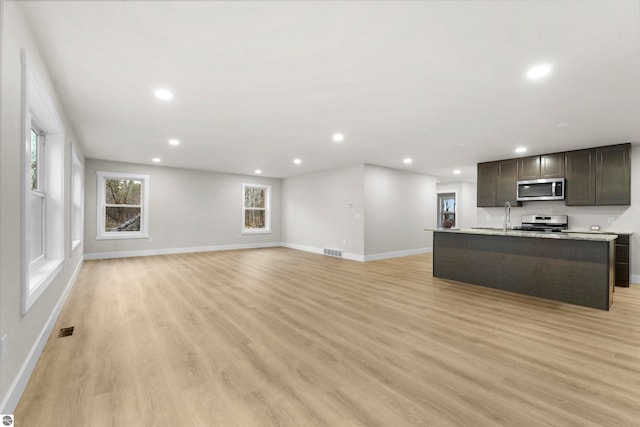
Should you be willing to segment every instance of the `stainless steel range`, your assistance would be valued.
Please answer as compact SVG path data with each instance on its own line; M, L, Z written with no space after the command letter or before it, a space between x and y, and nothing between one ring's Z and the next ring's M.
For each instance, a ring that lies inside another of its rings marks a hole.
M568 229L568 215L521 215L521 221L522 225L514 227L513 230L526 231L549 232L561 232Z

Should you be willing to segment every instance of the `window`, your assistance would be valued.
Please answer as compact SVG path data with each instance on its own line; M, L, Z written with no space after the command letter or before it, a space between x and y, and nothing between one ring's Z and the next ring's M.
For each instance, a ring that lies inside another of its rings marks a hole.
M73 251L79 246L83 239L83 192L84 173L82 164L73 146L71 148L71 163L72 167L71 174L71 250Z
M31 190L28 199L29 211L28 215L29 257L30 265L34 265L40 261L45 255L45 242L46 234L45 212L46 198L43 169L44 167L42 159L44 152L44 142L45 136L44 132L39 129L31 116L30 131L30 154L29 156L31 165L30 172L30 186Z
M62 270L64 247L64 220L63 197L64 167L64 127L52 101L37 74L26 52L21 51L23 93L21 117L22 121L22 140L24 144L22 159L24 173L21 187L22 221L21 237L22 243L21 265L22 273L22 290L21 309L23 314L29 310Z
M148 196L149 176L98 171L98 221L97 239L128 238L148 238Z
M243 184L243 233L270 233L270 200L271 186L267 185L249 184Z
M41 170L43 165L41 158L43 151L44 132L43 132L35 127L35 123L31 123L30 138L30 142L31 153L30 157L31 163L31 190L42 192L44 187L41 181L42 174Z

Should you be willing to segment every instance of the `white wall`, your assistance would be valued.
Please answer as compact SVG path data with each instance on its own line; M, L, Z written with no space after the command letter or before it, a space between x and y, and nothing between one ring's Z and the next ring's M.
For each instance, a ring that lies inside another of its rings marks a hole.
M431 250L432 242L432 232L424 232L424 228L435 228L437 223L437 207L436 178L426 175L366 164L364 171L364 190L365 212L364 237L364 253L367 260L387 257L391 255L399 256L405 254L425 252Z
M363 260L364 254L364 164L283 179L283 204L282 208L283 240L288 246L318 252L325 248L338 249L343 251L343 256L354 259Z
M631 163L632 172L631 177L631 206L593 206L589 207L571 206L565 206L564 201L548 202L524 202L522 207L512 207L511 212L512 225L519 225L521 214L565 214L569 216L569 228L587 230L592 225L600 225L602 231L623 232L633 232L634 234L631 238L631 267L632 281L640 284L640 144L633 144L632 148ZM477 224L481 226L502 226L504 215L504 208L477 208ZM613 219L614 223L609 223L609 219Z
M85 258L97 258L181 252L186 251L268 246L281 243L281 228L282 180L259 177L117 162L87 159L85 166ZM121 172L150 175L149 190L149 238L96 240L97 178L96 171ZM272 186L271 203L271 234L241 234L242 227L243 183L267 184Z
M70 183L71 177L70 149L72 142L82 160L82 150L75 137L71 124L66 117L48 75L47 69L15 2L2 3L3 17L1 70L0 125L0 236L0 319L0 335L8 334L8 358L0 364L0 414L12 412L33 368L57 315L82 258L82 246L72 252L70 248ZM64 148L64 269L25 315L21 315L21 205L20 201L21 163L21 69L20 48L26 49L46 90L51 97L66 129Z

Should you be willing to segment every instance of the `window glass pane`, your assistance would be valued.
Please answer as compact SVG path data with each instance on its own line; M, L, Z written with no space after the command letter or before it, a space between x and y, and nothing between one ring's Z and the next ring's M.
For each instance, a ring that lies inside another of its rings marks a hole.
M33 129L31 129L31 190L39 190L38 173L38 133Z
M265 199L266 189L251 187L245 187L245 207L250 208L248 207L257 208L265 208Z
M45 199L42 197L34 196L30 196L28 220L28 231L29 261L32 262L44 254L44 231L43 227L44 211L44 205Z
M105 188L106 204L119 204L140 205L141 189L141 182L139 181L124 179L114 179L105 179Z
M245 209L245 229L262 229L266 228L266 220L265 222L266 215L266 211L261 210Z
M141 208L125 207L106 207L105 224L105 231L108 232L137 231L141 231Z

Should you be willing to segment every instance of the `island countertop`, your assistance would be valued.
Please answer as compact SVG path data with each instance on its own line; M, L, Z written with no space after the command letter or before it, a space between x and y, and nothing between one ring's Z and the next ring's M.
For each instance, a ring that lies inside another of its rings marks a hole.
M423 230L426 231L450 233L472 234L498 236L553 239L564 240L577 240L600 241L612 241L617 238L617 234L589 233L579 233L573 232L569 233L547 232L538 232L511 230L506 231L496 228L473 228L461 229L429 228Z

